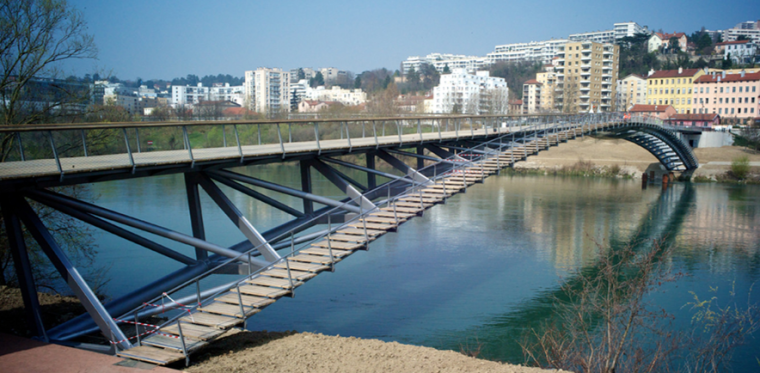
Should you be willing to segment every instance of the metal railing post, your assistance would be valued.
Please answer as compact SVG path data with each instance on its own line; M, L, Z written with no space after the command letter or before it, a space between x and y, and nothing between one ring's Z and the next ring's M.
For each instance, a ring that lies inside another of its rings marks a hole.
M182 345L182 349L185 357L185 363L187 367L189 364L189 354L188 354L186 345L183 333L181 326L181 322L179 318L177 321L178 331L180 335L180 340Z
M261 125L262 124L257 124L258 141L258 145L261 145L262 143Z
M286 155L285 148L284 150L284 145L280 129L280 123L277 123L276 125L276 129L282 153L282 159L285 159Z
M51 131L47 131L49 140L53 153L59 173L60 173L60 180L62 181L64 176L64 172L62 168L60 159L57 153L56 147L54 141L53 136Z
M25 161L25 158L24 151L21 139L20 134L21 133L17 132L15 134L18 145L20 157L21 161ZM85 156L87 156L86 146L85 149ZM83 143L84 145L84 140Z
M335 272L335 265L333 253L331 245L331 242L330 235L332 231L331 224L331 215L328 211L328 227L327 240L329 255L331 263L331 272Z
M240 155L240 162L243 163L244 161L244 156L243 156L241 144L238 130L237 125L236 123L233 127L234 128L236 141L239 155Z
M135 128L136 134L137 153L141 153L140 137L139 134L139 128Z
M86 143L86 139L85 132L84 130L80 130L82 141L84 156L88 158L88 153ZM16 139L18 140L20 149L22 149L21 147L20 136ZM21 158L23 162L24 160L23 151L22 153L21 151ZM16 134L18 137L18 132Z
M222 127L223 143L223 147L227 147L226 133L226 129L225 125L220 126ZM139 137L138 138L139 140Z
M131 166L132 166L132 174L136 173L135 172L136 167L129 143L128 137L127 135L126 128L122 127L123 132L125 140L125 142L128 154Z
M183 135L188 152L191 162L191 169L195 167L194 166L195 161L193 156L192 149L190 142L189 137L186 126L182 126L183 134Z
M318 156L321 155L321 147L319 139L319 135L318 122L314 122L314 125L315 139L318 149Z

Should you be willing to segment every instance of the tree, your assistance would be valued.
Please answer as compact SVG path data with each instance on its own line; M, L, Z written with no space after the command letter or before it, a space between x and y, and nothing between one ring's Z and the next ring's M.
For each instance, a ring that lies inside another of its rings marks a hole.
M60 62L73 59L95 58L96 50L92 36L86 33L86 25L79 11L69 9L65 0L0 0L0 64L2 68L2 77L0 81L0 111L2 115L3 125L21 125L38 122L47 115L30 105L26 98L30 93L28 89L35 79L44 77L54 78L61 74L58 66ZM52 103L48 109L52 110L60 108L72 99L63 95L62 99ZM5 159L10 139L2 138L1 161Z
M69 60L94 58L97 52L92 36L86 33L86 24L80 12L68 6L65 0L0 0L0 64L2 71L0 82L0 113L3 125L25 125L74 118L66 114L69 107L87 102L90 90L81 84L40 83L40 78L56 78L61 76L60 63ZM64 251L74 260L92 260L94 252L92 240L80 223L71 218L38 204L32 204L35 209ZM0 214L0 284L13 284L15 275L11 269L11 256L3 219ZM50 268L42 265L40 248L33 244L27 248L31 253L34 275L38 286L49 286L49 280L56 278ZM0 162L5 162L14 146L14 136L5 134L0 140ZM81 199L88 193L85 186L60 187L59 192Z
M359 89L361 88L362 84L361 76L357 76L354 81L354 87L355 89Z
M736 41L750 40L750 38L748 36L744 35L739 35L738 37L737 35Z
M325 84L324 78L322 73L321 72L317 72L314 78L311 78L309 83L312 88L314 88L318 86L324 86Z
M680 45L679 43L679 39L675 37L671 37L669 40L668 44L668 48L671 54L672 53L677 53L681 51Z
M727 70L732 68L732 60L731 55L732 54L728 53L726 59L725 57L722 61L722 69Z
M299 68L297 72L297 78L298 80L302 80L305 79L305 73L303 69L304 68Z
M449 67L448 64L445 64L443 71L443 74L450 74L451 72Z

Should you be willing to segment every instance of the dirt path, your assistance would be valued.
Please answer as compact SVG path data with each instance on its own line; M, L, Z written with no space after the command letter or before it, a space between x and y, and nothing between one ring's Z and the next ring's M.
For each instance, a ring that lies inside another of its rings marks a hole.
M234 333L206 348L193 358L194 364L185 371L202 373L267 372L458 372L495 372L528 373L557 372L561 371L522 367L473 358L453 351L443 351L430 348L370 339L360 339L352 337L327 336L322 334L302 333L238 332Z

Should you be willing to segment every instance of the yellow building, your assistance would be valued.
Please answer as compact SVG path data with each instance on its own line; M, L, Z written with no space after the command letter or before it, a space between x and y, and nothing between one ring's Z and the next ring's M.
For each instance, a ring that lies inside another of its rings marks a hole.
M615 109L616 86L619 66L619 45L605 44L587 41L570 42L558 48L558 64L555 68L557 72L557 88L555 98L557 108L564 112L609 112Z
M540 106L539 111L545 113L554 112L554 93L556 88L557 78L553 65L545 65L546 72L541 72L536 74L536 80L542 85Z
M652 105L670 105L674 107L679 114L692 114L693 82L706 72L702 69L686 69L680 68L677 70L671 70L651 71L647 79L647 104Z

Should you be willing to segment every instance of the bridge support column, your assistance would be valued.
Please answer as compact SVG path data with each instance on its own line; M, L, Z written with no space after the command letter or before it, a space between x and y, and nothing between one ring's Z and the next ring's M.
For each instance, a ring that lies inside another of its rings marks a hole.
M199 189L198 188L198 175L197 171L192 173L185 173L184 176L185 183L188 200L191 225L193 237L203 240L206 240L202 214ZM196 246L195 251L197 260L206 260L208 256L206 251Z
M36 287L20 222L18 217L13 210L12 205L8 200L17 200L24 198L20 195L14 195L12 196L7 196L0 201L0 208L2 212L10 249L26 312L25 311L26 324L34 336L41 337L47 342L48 340L44 326L41 319L40 306Z
M375 152L367 152L366 155L366 168L374 170L376 168L375 161ZM376 175L372 173L367 173L367 181L368 185L367 186L369 190L374 190L377 186L377 182Z
M417 169L421 169L425 167L424 163L424 159L420 157L417 158L416 167ZM424 147L422 146L417 146L416 149L416 153L421 156L424 155Z
M73 264L55 241L50 233L25 199L22 198L11 203L11 209L16 212L56 269L80 301L106 338L123 349L131 348L132 345L103 306L97 297Z
M303 161L299 161L300 171L301 185L302 191L308 193L312 194L312 183L310 171L310 166L307 162ZM313 214L314 208L313 201L307 199L303 199L303 208L304 214L308 215Z

